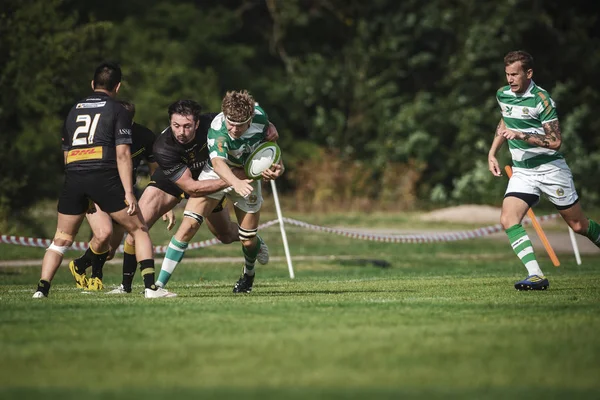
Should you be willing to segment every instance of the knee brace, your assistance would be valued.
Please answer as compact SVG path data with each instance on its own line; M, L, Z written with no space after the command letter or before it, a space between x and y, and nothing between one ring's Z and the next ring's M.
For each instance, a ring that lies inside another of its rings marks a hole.
M194 220L199 224L201 225L203 223L204 219L201 215L191 211L184 211L183 216L186 217L190 218Z
M54 244L54 240L46 250L48 251L49 250L59 254L62 256L63 256L68 249L69 249L70 245L66 246L58 246Z
M246 241L250 240L257 235L258 229L251 229L249 230L245 229L238 225L238 231L239 237L241 241Z

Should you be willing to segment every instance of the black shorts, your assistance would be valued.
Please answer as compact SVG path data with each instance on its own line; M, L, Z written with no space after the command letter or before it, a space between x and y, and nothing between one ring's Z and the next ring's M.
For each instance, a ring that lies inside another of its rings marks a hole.
M112 213L122 210L128 206L125 203L125 193L117 168L88 171L66 171L63 187L59 198L58 207L58 212L62 214L71 215L79 215L85 213L89 206L89 200L91 200L99 205L102 210L108 213Z
M190 196L186 193L168 178L160 168L157 168L151 177L151 181L149 182L148 186L152 186L179 199L188 199ZM223 210L225 201L225 195L220 203L217 205L213 211L213 213L219 212Z
M157 168L152 175L148 186L152 186L158 188L158 189L175 197L180 200L185 198L189 198L189 196L167 177L160 168Z

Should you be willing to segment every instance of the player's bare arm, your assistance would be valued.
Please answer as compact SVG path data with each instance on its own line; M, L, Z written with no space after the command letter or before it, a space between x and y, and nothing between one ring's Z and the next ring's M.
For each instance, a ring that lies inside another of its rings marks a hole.
M193 178L190 170L186 168L186 169L179 179L175 182L179 187L191 197L201 197L224 189L231 186L222 179L214 179L198 181Z
M491 173L495 176L502 176L502 171L497 160L496 155L498 151L507 140L502 134L506 129L506 127L503 120L501 119L497 126L495 133L494 139L490 148L488 155L488 168Z
M248 179L239 179L233 172L229 166L224 159L219 157L216 157L211 160L214 170L224 181L228 182L228 186L232 186L237 193L242 196L247 196L253 191L253 187L251 185L252 180Z
M551 149L554 150L558 150L562 143L562 139L558 120L556 120L542 124L545 134L530 133L511 130L506 128L506 129L500 133L507 139L512 140L521 140L533 145Z
M275 142L279 139L279 135L277 130L275 126L270 122L266 133L265 139L266 141Z
M137 211L137 200L135 197L133 190L133 166L131 158L130 145L128 144L121 144L116 146L116 151L117 165L120 178L125 191L125 200L128 206L127 214L134 215Z

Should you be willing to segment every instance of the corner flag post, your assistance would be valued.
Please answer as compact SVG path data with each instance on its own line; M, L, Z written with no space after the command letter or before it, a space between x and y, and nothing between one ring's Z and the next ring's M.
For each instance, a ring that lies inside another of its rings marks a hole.
M277 215L279 222L281 233L283 243L290 277L292 280L295 277L288 245L287 238L284 226L284 223L281 211L276 185L274 180L271 180L270 182L276 208Z

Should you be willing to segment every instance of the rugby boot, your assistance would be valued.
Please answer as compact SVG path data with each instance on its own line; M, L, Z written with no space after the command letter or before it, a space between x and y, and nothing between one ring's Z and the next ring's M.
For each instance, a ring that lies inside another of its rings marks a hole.
M87 290L90 291L99 291L103 290L103 284L101 279L97 277L92 277L94 278L90 278L87 282Z
M520 290L544 290L548 289L549 285L549 281L543 276L535 275L531 275L522 280L515 283L515 289Z
M233 291L233 293L250 293L252 290L253 283L255 275L250 276L249 274L244 273L237 282L234 286Z
M77 288L86 289L88 284L85 271L83 273L79 273L77 269L74 261L69 262L69 269L71 273L75 280Z

